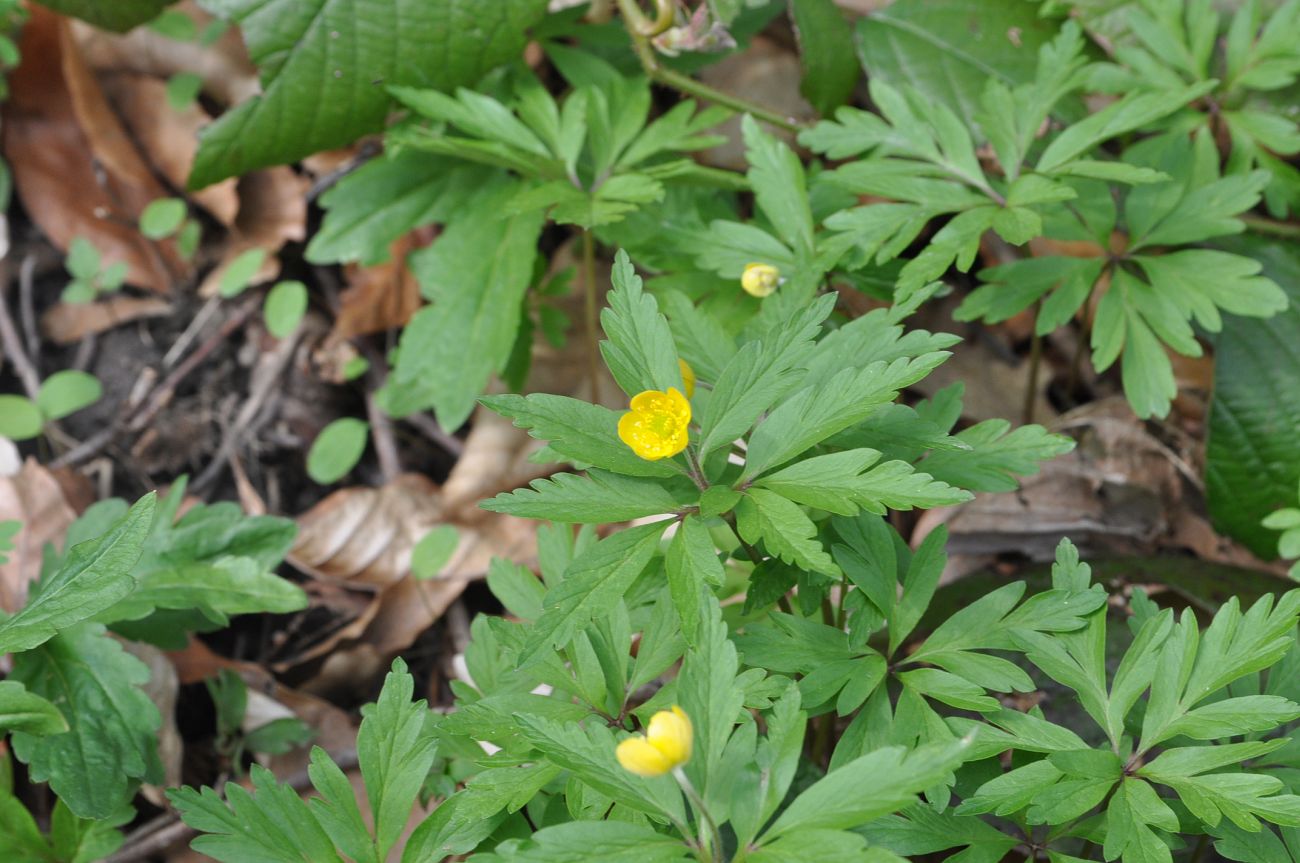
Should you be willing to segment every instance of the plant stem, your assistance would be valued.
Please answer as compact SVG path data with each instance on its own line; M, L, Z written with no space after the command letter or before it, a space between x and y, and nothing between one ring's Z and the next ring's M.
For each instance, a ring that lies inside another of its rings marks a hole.
M1259 216L1245 214L1237 217L1249 228L1257 232L1290 238L1300 238L1300 224L1279 221Z
M711 838L710 847L713 860L722 863L724 851L720 831L705 803L681 768L677 767L671 772L695 809L700 820L708 829Z
M796 121L764 107L716 89L679 72L662 66L655 55L647 35L640 30L641 22L647 22L633 0L618 0L627 31L632 41L633 47L647 76L653 80L676 89L688 95L721 105L742 113L748 113L758 119L791 132L799 132L804 126Z
M600 404L599 379L599 344L594 245L592 230L585 228L582 235L583 255L583 275L585 302L585 323L587 346L588 370L591 391L590 395L592 404Z
M1041 364L1042 338L1037 329L1037 319L1040 309L1041 302L1035 304L1033 317L1034 331L1031 339L1029 376L1025 390L1022 414L1023 424L1033 423Z

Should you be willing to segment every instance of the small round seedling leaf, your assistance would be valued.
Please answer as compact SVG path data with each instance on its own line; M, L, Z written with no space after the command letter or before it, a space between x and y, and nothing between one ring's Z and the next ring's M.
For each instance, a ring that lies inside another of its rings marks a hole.
M202 231L200 223L192 219L186 222L177 233L176 240L177 250L184 259L191 259L197 251L202 237Z
M416 578L423 580L435 577L451 558L459 543L459 532L451 525L441 525L429 531L415 546L412 552L411 569Z
M182 110L194 103L202 89L203 81L201 77L193 73L184 72L174 75L168 79L165 89L166 100L169 106L175 110Z
M152 21L147 25L150 29L170 39L178 41L193 41L198 34L198 26L192 18L179 10L169 9L162 12Z
M126 262L118 261L108 266L99 276L99 290L107 294L118 290L124 284L128 271Z
M75 279L88 280L94 278L99 272L101 261L100 254L93 244L84 237L79 236L73 238L70 244L65 264L67 270Z
M176 198L157 199L147 205L141 215L139 222L141 233L146 237L153 240L160 240L170 236L179 228L186 216L187 210L185 202Z
M265 257L265 251L261 249L250 249L234 259L220 279L219 286L219 292L222 297L229 298L239 295L246 289L261 267Z
M342 371L342 376L345 381L351 381L356 379L367 372L369 368L369 362L364 356L353 356L344 365Z
M331 484L342 478L356 465L365 449L370 426L365 422L354 418L341 418L332 422L318 435L309 452L307 462L307 472L314 481L323 484Z
M264 318L268 331L277 338L285 338L297 328L307 308L308 298L306 286L300 281L283 281L276 284L268 293L264 305Z
M42 385L37 396L36 403L46 418L53 420L60 419L97 402L102 396L102 387L100 381L93 375L77 370L64 370L51 375Z
M13 440L23 440L38 436L41 432L43 420L40 410L35 403L24 397L16 395L0 394L0 435Z
M80 280L74 280L65 287L61 295L62 302L73 304L83 304L92 302L95 297L95 289L90 283Z

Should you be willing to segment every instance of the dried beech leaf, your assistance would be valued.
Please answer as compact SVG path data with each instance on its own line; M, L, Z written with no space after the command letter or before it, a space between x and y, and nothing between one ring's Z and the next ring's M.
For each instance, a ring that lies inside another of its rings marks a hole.
M334 339L341 340L404 326L422 303L418 283L406 263L407 254L419 247L416 235L412 233L400 238L390 246L390 257L387 262L371 267L349 266L344 269L349 286L339 297L340 306L332 333Z
M197 152L199 131L211 118L197 103L178 109L168 103L164 79L137 73L123 72L103 75L101 82L108 99L151 165L176 189L184 189ZM226 227L233 226L239 211L239 199L236 180L232 178L188 195Z
M98 71L132 71L166 79L178 73L196 74L203 82L203 91L224 105L236 104L258 93L260 89L256 68L251 64L237 27L231 27L212 45L204 46L170 39L146 27L139 27L125 34L114 34L80 22L72 22L72 33L89 65ZM201 31L215 19L191 0L187 0L172 7L193 19Z
M59 303L51 307L42 315L40 324L43 334L58 344L71 344L79 342L89 334L102 332L138 319L165 316L171 312L172 306L168 301L158 298L138 298L116 293L96 302L81 304Z
M17 520L23 525L13 540L14 550L7 553L8 562L0 565L0 608L9 614L18 611L25 604L29 584L40 576L43 548L48 543L60 544L69 525L76 519L77 513L70 504L61 485L52 473L32 459L28 459L16 475L0 477L0 521Z
M154 244L142 237L135 226L139 214L149 202L169 195L135 152L69 37L65 20L37 6L23 30L21 49L23 61L10 77L11 97L4 107L3 137L5 153L13 172L15 185L29 214L56 246L65 251L74 237L85 236L100 252L105 263L124 262L128 268L127 281L161 293L168 292L175 277L182 275L186 267L167 244Z

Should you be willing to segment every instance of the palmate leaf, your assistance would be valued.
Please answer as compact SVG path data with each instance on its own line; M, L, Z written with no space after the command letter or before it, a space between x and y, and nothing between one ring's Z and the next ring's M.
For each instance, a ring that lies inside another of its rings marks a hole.
M446 428L459 427L469 415L492 374L505 368L517 334L522 299L530 282L542 218L538 212L502 217L498 207L513 194L514 186L506 186L493 201L479 199L474 209L448 226L436 243L412 258L412 266L424 292L434 303L416 313L402 334L396 368L397 386L413 390L415 405L403 404L408 410L431 405Z
M601 325L608 339L599 346L611 373L625 393L632 397L645 390L666 391L670 388L684 390L680 369L671 331L653 296L644 292L641 279L635 271L625 250L617 253L612 273L613 289L608 295L609 307L601 312Z
M797 505L775 492L759 488L750 490L736 507L737 525L741 538L750 543L762 542L771 555L799 568L832 576L839 576L839 568L822 547L816 536L816 527Z
M599 524L626 521L642 517L677 511L689 501L679 500L660 482L632 478L592 469L587 475L561 474L533 481L530 488L501 494L480 504L483 509L529 518L544 519L558 522Z
M253 793L234 782L226 785L228 804L210 787L197 791L187 787L168 791L168 796L187 824L203 833L190 844L193 849L224 863L301 863L304 859L326 863L343 863L332 841L296 790L277 782L271 771L255 764L250 771Z
M669 477L678 473L670 462L643 460L618 438L617 426L620 415L602 406L563 396L538 393L526 396L512 395L487 396L480 400L488 408L513 420L516 427L527 429L532 437L547 441L554 451L574 461L624 475L644 477Z
M966 743L959 742L943 746L926 746L911 751L895 746L880 748L833 771L800 794L781 814L760 840L765 842L798 829L839 829L855 827L904 808L922 791L943 784L963 759Z
M491 854L475 856L486 863L673 863L692 859L691 851L682 840L659 832L646 825L611 820L603 821L581 820L545 827L526 840L509 840L501 844Z
M914 507L927 508L956 504L971 499L970 493L937 481L902 460L878 464L882 453L869 449L858 449L815 457L801 461L758 480L755 485L770 489L793 501L840 515L853 516L861 509L881 516L888 509L909 510Z
M1050 433L1041 425L1031 424L1011 429L1011 424L1005 420L991 419L974 425L953 436L954 440L970 448L963 450L938 450L929 455L917 466L936 480L963 489L992 492L1014 490L1018 485L1018 478L1038 473L1041 463L1073 450L1074 442L1065 435Z
M563 647L601 611L607 603L621 596L651 560L667 521L628 528L602 540L575 558L565 571L564 580L547 592L542 615L535 624L519 657L519 665L524 666L541 651Z
M123 650L99 624L84 623L66 628L41 646L16 655L11 679L25 685L29 691L58 704L71 730L43 738L20 732L13 735L14 753L27 764L33 781L46 781L76 815L86 818L107 818L131 798L135 785L158 771L156 732L161 720L157 709L139 687L150 679L146 665Z
M545 14L545 0L502 0L488 6L469 0L203 0L209 11L239 22L252 59L261 66L263 92L228 112L204 131L189 183L196 188L270 164L285 163L318 151L337 148L382 127L392 101L384 85L432 86L445 90L474 83L490 69L515 57L524 47L527 29Z

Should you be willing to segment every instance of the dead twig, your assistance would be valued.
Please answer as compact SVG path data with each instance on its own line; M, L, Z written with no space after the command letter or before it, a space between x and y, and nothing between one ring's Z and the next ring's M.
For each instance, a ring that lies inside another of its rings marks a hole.
M13 365L18 378L29 398L35 399L39 391L41 382L37 372L26 352L8 308L8 297L10 282L9 263L0 259L0 346Z

